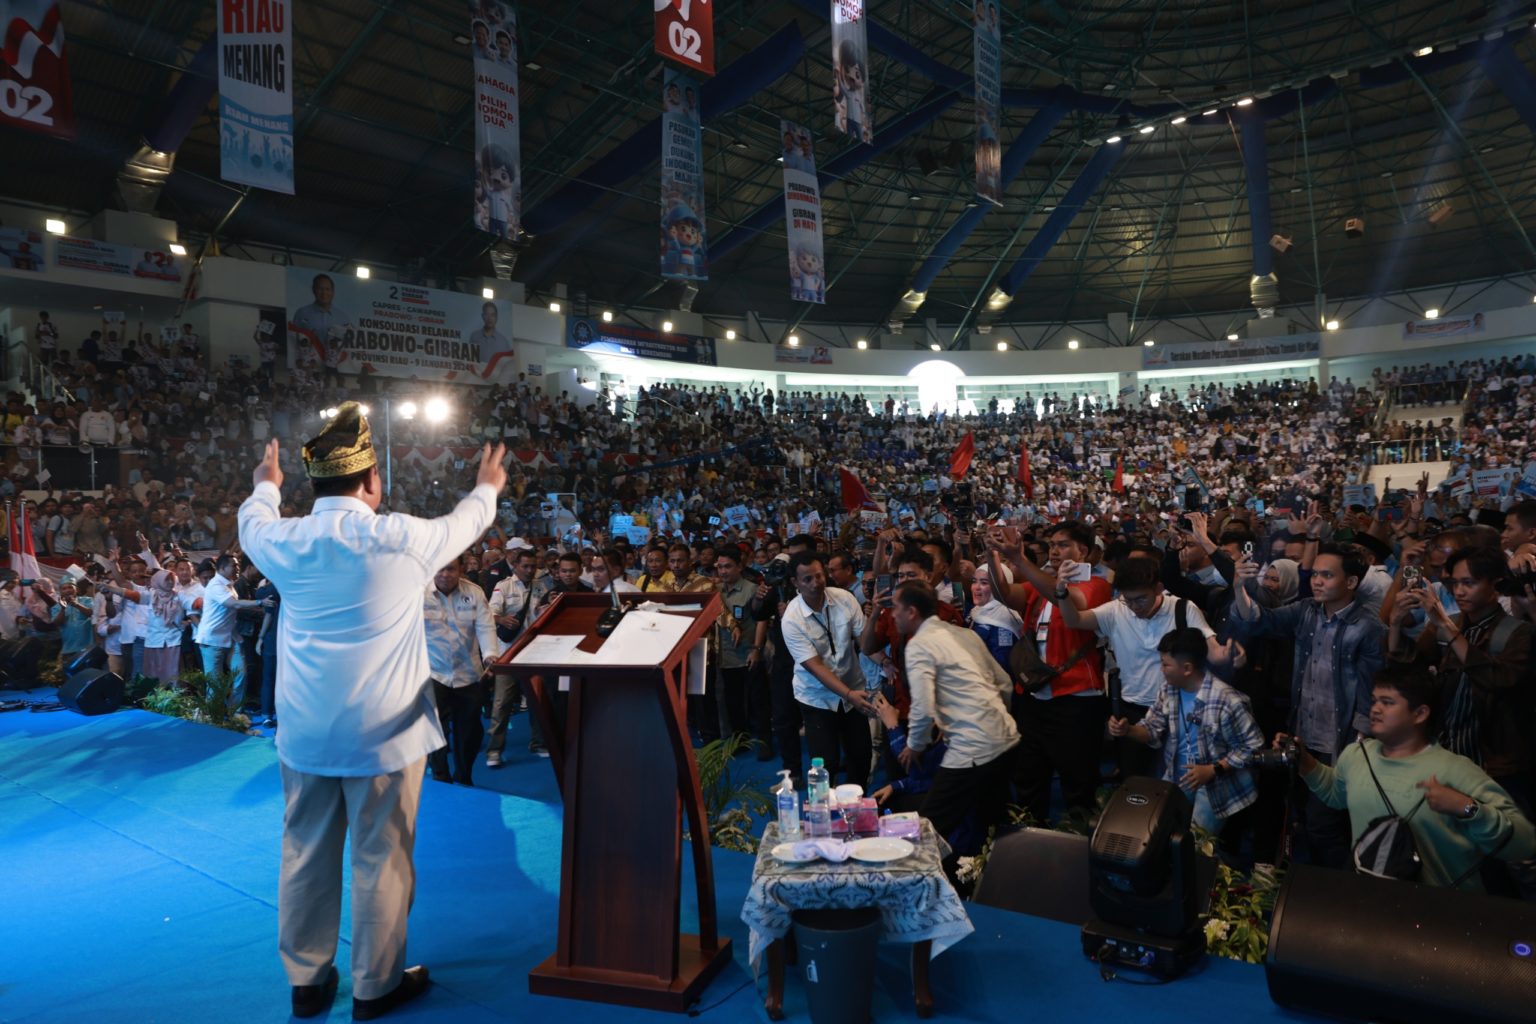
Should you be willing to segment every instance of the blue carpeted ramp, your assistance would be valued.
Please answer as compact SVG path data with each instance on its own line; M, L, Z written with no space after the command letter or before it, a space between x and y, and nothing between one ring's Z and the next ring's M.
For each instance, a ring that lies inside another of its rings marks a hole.
M282 803L273 743L135 710L99 717L21 711L0 714L0 1022L252 1022L288 1020L289 991L276 954L276 899ZM558 803L427 781L418 826L418 893L411 921L410 961L429 964L436 984L428 995L387 1019L448 1024L559 1019L570 1021L666 1021L673 1015L530 996L526 973L554 950L561 810ZM1075 929L1020 915L975 907L976 934L934 961L933 979L939 1019L950 1021L1075 1021L1116 1013L1149 1024L1301 1019L1270 1004L1260 969L1219 960L1175 985L1140 988L1102 981L1078 951ZM767 1020L760 1003L765 979L752 983L745 963L747 936L738 916L753 862L747 855L715 853L721 929L733 939L737 959L703 995L701 1019L717 1022ZM905 948L882 945L874 1019L914 1021ZM346 917L338 959L343 984L329 1020L351 1019ZM527 789L553 793L548 762L530 758L496 773L500 785L514 772L542 772ZM803 996L791 973L784 1007L791 1020L807 1020ZM684 896L684 931L695 930L696 906Z

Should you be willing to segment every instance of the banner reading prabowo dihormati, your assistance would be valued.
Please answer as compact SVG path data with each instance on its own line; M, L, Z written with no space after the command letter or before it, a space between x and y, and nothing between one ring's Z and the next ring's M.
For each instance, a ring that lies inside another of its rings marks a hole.
M869 100L868 56L864 0L831 0L831 36L834 78L833 91L836 127L856 140L868 143L873 141L872 117Z
M287 278L287 348L289 368L301 378L368 373L380 376L479 384L501 383L515 378L511 303L423 287L289 268Z
M515 15L510 6L497 0L473 0L470 4L472 61L475 80L475 155L474 218L476 226L502 240L515 240L519 234L521 200L519 107L517 89L518 36Z
M223 179L290 195L294 193L292 70L292 0L219 0L217 7L221 175Z
M999 116L1001 93L1001 57L999 11L996 0L977 0L974 9L974 37L973 52L975 84L974 88L976 193L980 197L998 205L1002 203L999 127Z
M75 136L71 88L66 56L64 28L58 0L0 0L0 124L67 138Z
M810 130L787 120L781 120L781 126L785 213L791 297L795 301L824 303L826 284L824 263L820 191Z
M702 281L707 279L707 265L702 156L698 82L687 74L668 67L665 74L663 104L660 196L663 245L661 260L661 276L671 280Z

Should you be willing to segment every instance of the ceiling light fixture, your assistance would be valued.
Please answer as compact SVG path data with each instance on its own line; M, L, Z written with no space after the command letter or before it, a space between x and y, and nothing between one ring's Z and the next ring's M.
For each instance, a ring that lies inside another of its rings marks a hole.
M1218 108L1212 108L1207 110L1203 111L1201 116L1210 116L1215 114L1218 112Z
M1239 335L1233 331L1232 333L1228 333L1227 338L1228 341L1234 342L1239 340Z
M1437 308L1430 308L1425 310L1425 319L1437 319L1440 315L1440 310Z
M612 322L614 318L614 314L609 310L603 310L601 317L604 322Z
M1155 340L1150 338L1143 341L1144 347L1153 347L1155 344Z
M1150 134L1155 131L1155 125L1144 125L1137 131L1143 135Z
M930 343L930 349L935 352L941 351L941 346L937 343Z
M562 308L560 301L552 301L548 303L548 308L551 313L560 313Z
M361 265L356 267L355 273L357 278L362 279L367 279L371 278L371 271L369 267Z
M1106 143L1111 144L1116 144L1122 142L1122 137L1118 135L1114 135L1106 138Z
M1330 331L1337 331L1340 327L1340 322L1335 319L1326 321L1325 328Z
M664 320L661 325L662 332L669 333L673 330L674 325L672 321L668 320Z
M868 343L866 339L858 339L855 344L857 349L862 351L867 349Z
M1424 57L1434 53L1434 46L1425 46L1413 51L1413 55L1416 57Z
M1069 339L1068 344L1069 350L1077 350L1079 347L1079 343L1078 339Z
M1252 105L1254 101L1252 97L1245 97L1240 99L1236 102L1236 106L1241 107L1246 107Z
M800 339L797 334L790 334L787 339L788 345L791 347L799 347Z
M1003 352L1008 351L1008 343L1005 341L1000 341L996 343L996 351Z
M1181 125L1187 122L1187 116L1180 115L1180 116L1173 118L1171 122L1172 125Z
M66 227L65 222L61 219L49 218L45 220L45 229L49 233L57 235L62 235L66 233Z
M187 256L187 251L185 246L177 242L169 243L168 249L173 255L180 256Z
M733 329L727 329L725 333L726 340L736 340L737 336L737 332Z

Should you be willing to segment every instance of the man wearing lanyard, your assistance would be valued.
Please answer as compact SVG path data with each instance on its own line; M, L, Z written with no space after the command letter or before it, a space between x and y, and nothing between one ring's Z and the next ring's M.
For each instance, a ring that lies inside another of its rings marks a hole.
M498 638L503 645L511 644L518 638L529 619L539 608L539 587L535 584L536 557L531 548L512 551L510 544L508 558L512 566L512 575L501 580L496 586L489 599L489 609L495 621ZM520 697L515 682L508 674L496 675L493 685L490 736L486 754L486 765L490 768L501 768L508 724ZM544 743L535 718L531 718L530 752L544 756Z
M874 709L858 664L858 639L862 634L864 622L860 601L847 591L828 587L821 557L808 551L792 556L787 571L798 595L783 612L782 627L786 648L794 664L793 690L805 724L806 742L812 758L821 757L834 780L841 766L847 782L864 786L868 778L872 748L868 720Z

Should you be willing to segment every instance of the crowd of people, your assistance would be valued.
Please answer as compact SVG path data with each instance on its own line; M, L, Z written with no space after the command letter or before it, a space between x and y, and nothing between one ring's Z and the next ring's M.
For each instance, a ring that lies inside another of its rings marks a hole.
M584 402L543 392L537 380L449 392L458 416L448 424L393 423L396 446L505 444L516 453L493 527L436 575L424 598L434 689L448 744L430 762L434 778L472 784L474 768L508 765L507 724L526 704L514 686L484 670L562 591L719 592L723 601L712 687L689 706L700 741L741 733L799 780L807 757L820 757L837 779L871 787L885 807L920 809L967 852L1013 802L1041 823L1062 813L1090 813L1105 781L1157 774L1187 791L1195 816L1233 858L1348 864L1373 810L1372 769L1404 816L1419 798L1424 881L1530 895L1536 691L1532 687L1536 506L1527 495L1536 355L1378 371L1366 385L1289 379L1142 393L1129 402L1025 389L968 417L839 395L675 384ZM0 630L17 621L69 657L96 640L125 672L165 675L182 663L237 676L235 700L251 697L282 606L258 566L240 561L236 508L249 489L240 478L271 437L300 439L320 431L318 411L342 396L320 378L275 382L270 362L203 370L190 337L175 356L151 339L74 359L52 352L48 396L10 395L3 424L13 439L5 491L38 488L36 445L131 445L125 479L97 496L51 491L31 516L37 554L103 564L93 601L82 599L91 574L17 598L14 578L0 587ZM476 467L470 451L443 461L398 460L382 507L431 516L454 507ZM1407 456L1445 456L1446 479L1366 493L1374 452L1395 441ZM1433 402L1453 393L1465 400L1461 416L1425 424L1381 417L1382 399ZM278 511L295 516L310 500L296 445L283 448ZM270 679L259 710L274 719ZM359 381L365 404L383 384ZM1492 487L1478 471L1505 470Z

